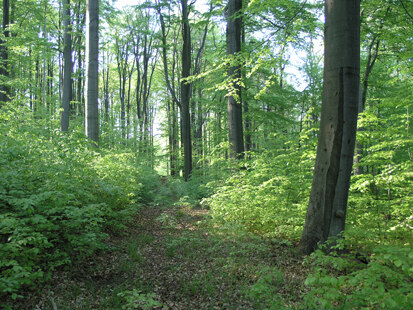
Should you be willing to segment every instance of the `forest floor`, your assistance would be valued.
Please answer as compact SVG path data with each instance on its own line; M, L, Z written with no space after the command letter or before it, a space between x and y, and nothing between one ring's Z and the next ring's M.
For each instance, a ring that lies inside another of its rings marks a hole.
M127 231L121 236L112 237L108 242L110 250L99 253L87 262L71 265L70 270L56 272L50 284L40 292L29 294L17 305L16 309L167 309L279 309L285 307L296 308L300 303L304 288L304 281L308 272L302 263L303 257L297 254L294 245L286 241L267 240L229 227L214 224L208 217L208 210L183 206L149 206L140 208L136 216L129 222Z

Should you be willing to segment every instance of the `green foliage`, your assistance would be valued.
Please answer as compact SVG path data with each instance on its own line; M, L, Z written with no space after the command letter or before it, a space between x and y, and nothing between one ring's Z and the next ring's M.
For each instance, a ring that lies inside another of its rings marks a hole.
M356 243L362 240L369 243L373 246L376 242L385 243L391 243L412 244L412 216L411 211L413 207L413 162L411 156L411 149L413 142L409 128L409 118L408 114L409 108L401 101L400 106L395 107L392 101L368 109L361 115L360 126L364 129L359 132L358 139L360 144L363 148L363 155L358 165L362 168L363 173L353 177L349 202L348 222L352 224L349 237Z
M327 255L319 249L311 255L310 259L314 272L309 275L305 283L309 286L309 290L304 299L305 308L313 308L358 309L363 308L386 309L409 309L413 307L413 250L409 248L382 246L376 248L370 258L370 262L366 265L360 262L352 255L338 255L336 251Z
M276 236L288 239L295 239L299 237L304 220L309 187L311 180L311 171L314 159L312 152L290 149L288 156L283 152L269 152L255 156L243 164L246 168L235 173L209 198L203 200L203 204L208 205L211 209L211 216L217 220L234 222L243 226L249 231L255 232L260 234Z
M119 293L118 296L125 298L126 304L122 306L122 309L153 309L156 307L163 307L162 303L155 299L157 297L155 293L143 293L138 290L134 289L131 291L127 291Z
M110 231L117 231L123 227L125 221L138 205L151 198L156 178L153 172L142 168L132 154L107 153L98 150L89 143L82 134L76 131L70 136L44 130L44 124L35 120L22 108L15 108L10 105L2 108L0 116L0 192L0 295L11 294L14 299L24 287L32 286L48 278L54 269L91 255L96 251L105 248L104 241Z
M255 308L260 309L283 309L283 298L277 293L284 284L284 277L282 273L275 268L264 267L259 273L259 277L256 283L255 283L247 290L247 294L250 299L254 304Z

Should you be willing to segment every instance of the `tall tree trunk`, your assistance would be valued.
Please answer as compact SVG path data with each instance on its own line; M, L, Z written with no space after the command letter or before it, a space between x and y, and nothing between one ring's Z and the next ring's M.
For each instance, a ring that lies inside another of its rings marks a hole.
M43 89L43 94L42 98L43 102L43 109L47 109L47 96L46 92L47 84L47 71L46 67L47 61L46 48L44 48L43 51L43 85L42 83ZM48 39L47 32L47 2L45 2L44 16L43 35L45 41L46 43Z
M172 99L171 101L172 111L171 117L172 117L171 138L171 175L173 176L177 174L177 169L176 160L178 148L178 143L177 139L178 133L177 134L178 129L177 124L177 108L175 103Z
M0 97L0 108L3 103L10 101L10 86L8 85L9 81L8 54L8 49L6 45L8 39L10 34L8 29L9 25L9 15L10 9L9 0L3 0L3 33L6 41L0 40L0 52L2 64L1 62L0 67L0 74L2 81L1 80Z
M63 14L64 36L64 48L63 55L64 61L63 84L62 109L61 116L61 131L66 132L69 126L70 102L72 98L72 47L71 30L70 7L70 0L65 0L63 4Z
M104 53L103 54L103 67L102 74L103 88L104 96L103 94L104 100L104 118L105 122L109 122L109 69L110 61L109 50L108 50L106 55L106 59Z
M85 130L87 137L88 137L95 142L98 143L99 137L98 105L98 33L99 21L98 17L99 9L99 0L87 0L86 5L86 61L86 102L85 106L86 110L85 117Z
M242 0L229 0L228 3L227 30L227 55L230 57L231 65L228 71L228 77L230 80L228 100L228 117L229 137L229 141L231 153L231 157L236 158L242 158L244 151L243 126L242 121L241 87L241 66L237 57L241 50L241 41L242 19L241 13L242 7Z
M125 110L126 88L127 73L128 59L129 53L127 44L121 41L116 38L116 55L118 72L119 80L119 89L121 108L120 122L121 124L121 136L123 140L125 137L125 117L126 113Z
M252 142L251 138L252 134L251 129L251 119L249 113L249 107L248 102L244 99L245 97L245 91L243 91L241 95L242 97L242 101L244 117L245 139L245 150L247 153L251 150ZM243 22L242 26L241 43L243 47L245 44L245 26ZM242 78L244 81L246 73L245 70L241 70Z
M318 242L324 242L331 236L336 236L344 231L349 187L354 151L359 100L360 66L360 0L325 0L325 6L326 22L325 26L324 75L321 119L316 161L312 186L305 224L300 246L303 253L311 253L317 246Z
M81 17L81 1L79 1L77 6L76 13L76 20L77 26L76 24L77 32L76 38L77 50L77 81L76 94L76 98L78 109L77 113L80 116L84 114L83 108L83 103L85 102L84 97L84 83L85 79L83 67L84 67L84 60L85 60L82 56L82 27L85 23L86 13Z
M32 49L30 45L29 50L29 59L30 63L29 68L29 79L30 83L29 84L29 92L30 104L30 108L33 113L34 109L33 92L33 79L32 62Z
M83 84L84 78L84 74L82 68L82 59L81 48L79 45L78 54L78 66L77 73L78 71L77 84L77 90L76 99L78 107L78 114L79 116L83 115L82 103L84 102L84 96L83 92L84 82Z
M35 79L34 96L34 100L33 111L34 113L38 112L39 98L39 88L41 84L40 81L40 63L39 56L36 57L35 68Z
M191 132L190 113L189 109L190 103L191 85L186 80L182 80L181 85L181 103L182 133L181 131L184 150L184 179L188 180L192 172L192 155ZM182 10L182 36L183 40L182 59L182 79L184 79L190 76L191 72L191 36L188 15L187 0L181 0Z

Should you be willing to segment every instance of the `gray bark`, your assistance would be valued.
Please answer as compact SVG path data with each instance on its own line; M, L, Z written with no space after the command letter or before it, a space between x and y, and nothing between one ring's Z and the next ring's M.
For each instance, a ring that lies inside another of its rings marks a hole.
M0 51L1 59L0 70L0 74L2 79L1 83L2 83L0 90L0 108L3 103L10 101L10 88L8 85L9 74L8 63L8 49L6 45L7 42L0 40ZM9 0L3 0L3 31L6 41L10 34L8 29L9 25L9 15L10 9Z
M241 87L240 83L241 79L241 66L235 58L241 50L241 40L242 20L241 16L242 4L242 0L228 0L227 33L227 55L232 57L231 62L231 66L228 71L228 76L230 80L228 100L228 115L229 141L232 158L240 158L243 156L244 148L243 134L242 115L241 92Z
M188 180L192 172L192 155L191 132L191 128L190 113L189 109L191 92L191 85L186 80L182 80L181 85L181 98L182 138L184 150L184 179ZM182 36L183 40L182 59L182 79L184 79L190 76L191 72L191 36L188 15L187 0L181 0L182 10Z
M85 117L85 129L87 137L98 143L99 137L98 105L98 25L99 0L87 0L86 17L86 86L85 84L86 92L85 106L86 110Z
M62 109L61 116L61 131L67 132L69 127L69 118L70 102L72 98L72 79L71 77L73 68L72 65L72 42L71 35L70 6L70 0L65 0L63 4L63 14L64 36L64 47L63 56L64 60L63 83Z
M321 119L316 161L312 186L305 224L300 246L303 253L311 253L317 246L318 242L325 242L330 236L336 236L344 231L347 206L347 202L354 151L356 133L359 96L360 70L360 0L325 0L326 19L325 26L324 77Z

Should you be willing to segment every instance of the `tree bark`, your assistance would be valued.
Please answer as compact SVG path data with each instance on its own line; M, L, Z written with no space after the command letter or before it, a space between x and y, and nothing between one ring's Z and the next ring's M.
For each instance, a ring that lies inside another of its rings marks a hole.
M73 68L72 65L72 47L71 30L70 7L70 0L63 1L63 14L64 36L64 47L63 56L64 60L63 83L62 109L61 116L61 131L67 132L69 127L70 103L72 96L72 76L71 78Z
M187 182L192 172L192 155L191 132L190 114L189 107L190 103L191 87L190 83L185 80L185 78L189 77L191 73L191 36L188 15L187 0L181 0L182 10L182 36L183 40L182 59L182 69L181 92L181 103L182 133L181 131L184 150L184 178Z
M325 242L330 236L337 236L344 231L351 172L353 161L359 99L360 67L360 0L325 0L326 19L325 26L324 75L321 119L316 161L311 192L304 229L300 245L302 253L311 253L317 246L319 242Z
M87 5L86 12L86 53L86 102L85 106L86 110L85 117L85 126L86 136L98 144L99 136L98 103L98 29L99 25L98 21L99 4L99 0L87 0L86 5Z
M242 19L241 15L242 5L242 0L228 0L227 33L227 55L231 57L231 62L232 62L228 71L228 77L230 81L228 99L228 117L229 137L229 141L231 153L231 157L236 158L242 158L244 151L242 116L241 91L241 67L238 60L236 58L241 50L241 41Z
M125 137L125 114L126 116L125 107L125 99L127 74L128 60L129 55L128 46L123 40L118 40L118 36L115 43L116 45L116 56L118 73L119 81L119 89L121 108L120 120L121 130L121 136L123 140Z
M0 108L3 103L10 101L10 88L8 84L9 77L8 58L8 49L6 45L8 39L10 34L8 27L9 27L9 17L10 7L9 0L3 0L3 31L6 41L0 40L0 48L1 60L2 62L0 66L0 74L2 79L1 83L0 94Z

